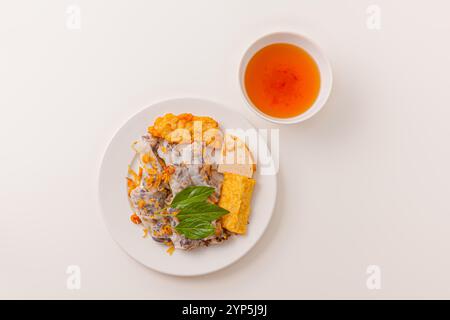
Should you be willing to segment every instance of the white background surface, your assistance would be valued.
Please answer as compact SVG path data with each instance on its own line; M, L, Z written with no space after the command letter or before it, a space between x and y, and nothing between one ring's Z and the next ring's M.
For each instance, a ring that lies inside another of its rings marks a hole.
M0 298L435 298L450 298L450 244L449 99L450 44L447 40L450 29L448 1L255 1L108 1L104 0L40 1L1 0L0 5L0 196ZM227 269L205 277L181 278L165 276L144 268L122 252L110 237L100 215L97 197L97 177L102 155L114 132L133 114L155 101L173 97L194 96L215 100L240 111L259 127L273 127L246 110L239 91L237 72L241 55L257 37L280 29L307 34L318 42L330 58L334 72L334 87L328 105L315 117L300 125L281 127L279 195L273 221L263 238L248 255ZM71 3L81 7L81 31L66 28L66 8ZM373 264L382 269L382 289L368 291L366 267ZM366 9L372 3L381 7L381 31L368 30ZM67 265L80 265L82 277L80 290L67 290Z

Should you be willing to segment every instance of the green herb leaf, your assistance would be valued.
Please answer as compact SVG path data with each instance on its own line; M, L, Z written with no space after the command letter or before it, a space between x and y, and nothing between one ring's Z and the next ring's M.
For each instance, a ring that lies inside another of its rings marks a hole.
M208 221L196 218L187 218L182 221L175 227L176 231L183 235L189 239L196 240L203 239L210 236L214 234L215 228Z
M214 204L205 201L203 202L190 203L182 207L180 211L176 216L180 221L190 218L195 218L203 220L209 222L216 220L222 216L228 213L229 211Z
M171 207L179 210L176 216L180 223L175 228L177 232L185 236L186 238L196 240L208 237L214 234L215 230L211 223L213 221L228 213L228 211L214 204L207 202L208 197L214 192L215 188L204 186L192 186L186 188L178 193L172 201Z
M192 203L206 201L210 195L214 192L214 188L206 186L191 186L184 189L177 194L173 200L171 204L172 208L180 209L185 206Z

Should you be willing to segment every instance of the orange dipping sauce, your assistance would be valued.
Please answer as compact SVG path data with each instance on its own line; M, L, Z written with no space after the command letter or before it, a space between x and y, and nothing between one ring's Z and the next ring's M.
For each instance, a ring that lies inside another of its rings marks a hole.
M294 45L283 43L276 43L267 46L258 51L250 60L245 71L245 78L244 82L247 95L256 108L267 115L278 118L289 118L297 116L308 110L313 104L319 94L320 86L320 74L318 66L312 57L303 49Z

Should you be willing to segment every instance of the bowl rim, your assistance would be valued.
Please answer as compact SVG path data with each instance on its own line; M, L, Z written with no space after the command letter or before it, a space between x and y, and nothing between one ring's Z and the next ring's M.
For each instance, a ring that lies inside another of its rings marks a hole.
M308 36L291 31L275 31L277 32L267 33L255 39L246 49L241 56L238 71L238 79L241 93L246 103L247 107L260 117L271 122L281 124L294 124L302 122L310 118L319 112L327 102L332 90L333 82L333 75L330 61L320 46ZM317 52L316 54L312 53L308 50L304 48L292 41L279 42L275 41L271 43L288 43L296 46L306 51L315 61L321 75L326 73L329 84L327 90L323 91L322 84L319 90L319 93L313 105L306 111L294 117L282 118L273 117L262 112L254 105L248 96L245 88L244 81L245 73L247 65L250 60L258 50L261 50L264 46L260 48L248 59L244 66L244 61L250 51L256 44L265 39L278 36L285 36L300 39L310 44ZM316 104L317 99L322 95L323 102L319 105ZM318 56L322 57L323 63L320 64L316 61Z

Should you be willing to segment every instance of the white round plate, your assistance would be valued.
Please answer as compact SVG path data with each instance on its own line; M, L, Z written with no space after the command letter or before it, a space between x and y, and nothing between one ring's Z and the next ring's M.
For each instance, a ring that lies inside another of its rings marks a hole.
M254 127L240 114L219 104L205 100L189 98L183 98L159 102L141 111L128 120L116 134L109 145L104 156L100 171L99 186L99 197L104 219L113 238L130 256L151 269L167 274L181 276L192 276L210 273L221 269L233 263L246 254L255 244L263 234L271 218L276 198L277 184L275 175L261 175L258 168L254 177L256 181L252 202L250 221L246 235L233 237L221 244L189 251L177 250L171 256L166 251L167 247L154 241L150 237L144 238L142 228L131 223L130 217L132 213L128 200L125 180L128 166L134 158L134 153L131 148L131 143L147 132L147 127L152 124L156 117L169 113L191 113L195 115L209 116L218 121L222 129L232 129L241 128L246 130ZM259 154L269 154L266 143L259 143ZM251 150L253 154L257 154L256 150Z

